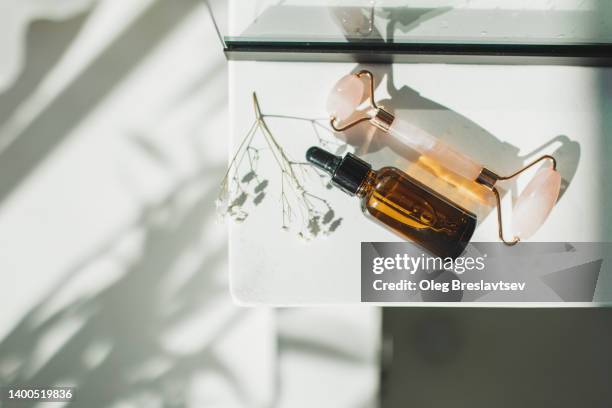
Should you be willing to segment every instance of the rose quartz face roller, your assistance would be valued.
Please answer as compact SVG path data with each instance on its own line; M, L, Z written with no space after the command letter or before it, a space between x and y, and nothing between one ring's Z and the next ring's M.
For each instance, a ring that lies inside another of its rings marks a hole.
M374 99L374 77L370 71L363 70L355 74L347 75L338 81L329 96L327 103L327 109L330 115L332 128L337 132L342 132L360 123L368 121L377 128L399 140L417 152L434 160L449 170L467 179L482 185L489 189L496 197L499 237L506 244L513 245L532 236L544 222L550 213L559 196L561 181L561 177L556 168L556 161L554 157L547 155L542 156L516 172L508 176L500 176L421 129L395 116L376 103ZM496 185L497 181L511 179L540 162L548 159L553 166L541 168L519 196L514 207L512 227L514 236L511 241L506 240L503 233L500 196ZM369 108L362 112L362 116L344 125L339 124L350 118L357 110L364 100L369 91ZM367 77L370 85L367 91L362 77Z

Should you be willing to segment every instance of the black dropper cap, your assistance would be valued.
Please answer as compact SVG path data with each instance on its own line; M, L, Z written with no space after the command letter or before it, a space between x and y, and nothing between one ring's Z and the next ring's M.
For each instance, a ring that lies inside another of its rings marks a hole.
M355 195L371 169L370 165L353 154L349 153L343 158L318 147L312 147L307 150L306 156L306 160L332 176L331 180L333 184L340 188L348 194Z

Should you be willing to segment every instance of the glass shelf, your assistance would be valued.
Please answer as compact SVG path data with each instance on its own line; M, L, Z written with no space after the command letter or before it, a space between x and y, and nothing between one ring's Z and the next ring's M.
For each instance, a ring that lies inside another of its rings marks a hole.
M228 25L221 34L228 59L267 60L305 60L379 62L442 62L541 63L598 64L609 65L612 59L612 2L604 0L555 0L505 1L449 0L411 1L407 7L405 1L360 0L330 1L274 1L230 0Z

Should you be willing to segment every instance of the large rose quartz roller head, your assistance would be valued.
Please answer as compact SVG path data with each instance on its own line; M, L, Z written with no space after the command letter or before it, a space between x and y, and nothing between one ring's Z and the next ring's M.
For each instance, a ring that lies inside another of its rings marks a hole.
M535 233L548 217L559 196L561 184L561 176L559 172L549 167L544 167L538 171L534 178L529 183L520 195L515 204L513 211L512 229L515 236L520 239L525 239L530 237Z
M343 77L334 85L332 92L329 94L327 102L327 110L330 116L336 120L343 121L349 118L357 109L362 102L365 91L365 86L360 77L351 74Z
M556 160L552 156L544 155L511 175L505 177L499 176L485 168L479 177L477 181L489 188L494 193L497 203L499 237L506 244L513 245L532 236L541 226L547 218L558 199L561 185L561 175L556 169ZM552 163L552 167L542 167L521 193L514 206L513 211L512 229L514 237L512 241L506 241L503 234L500 195L495 185L498 180L507 180L513 178L540 162L549 159Z
M560 190L561 176L556 170L556 161L552 156L544 155L509 176L501 176L486 168L463 153L456 150L434 136L404 120L396 119L394 115L378 105L374 98L374 77L371 72L364 70L354 74L345 76L336 85L329 96L327 107L331 118L330 125L337 132L342 132L366 121L424 156L433 160L454 173L468 180L478 183L487 188L495 195L497 208L499 239L508 245L513 245L533 235L544 222L550 213L558 198ZM500 194L496 186L497 181L511 179L543 160L551 160L552 166L541 169L520 195L515 205L512 226L514 237L510 242L504 238L502 219ZM369 97L369 109L357 112L357 108ZM365 95L366 89L362 80L363 76L369 79L369 95ZM362 114L348 123L343 123L356 112Z

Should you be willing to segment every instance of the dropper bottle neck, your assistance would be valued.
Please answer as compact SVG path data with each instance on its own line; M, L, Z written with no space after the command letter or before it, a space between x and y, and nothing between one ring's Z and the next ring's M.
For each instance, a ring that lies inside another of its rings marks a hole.
M375 170L370 170L362 182L357 191L355 195L361 198L367 195L371 191L375 188L375 183L377 174Z
M371 165L354 155L349 153L343 158L318 147L311 147L306 154L306 160L320 169L331 175L331 182L348 194L353 195L358 195L362 185L372 171Z

